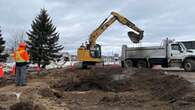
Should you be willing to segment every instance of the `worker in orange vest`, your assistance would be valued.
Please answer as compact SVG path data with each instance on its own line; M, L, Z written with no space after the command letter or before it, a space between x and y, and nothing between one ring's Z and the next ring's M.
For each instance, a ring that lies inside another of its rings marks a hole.
M13 57L14 61L15 59L16 65L16 86L24 86L26 85L26 81L27 67L29 60L29 56L27 51L26 50L26 44L24 42L20 42L19 45L18 49L14 52Z

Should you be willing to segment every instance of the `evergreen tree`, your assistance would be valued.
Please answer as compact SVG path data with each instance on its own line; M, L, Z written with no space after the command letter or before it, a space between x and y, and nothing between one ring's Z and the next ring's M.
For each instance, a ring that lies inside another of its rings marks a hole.
M46 9L41 9L40 14L36 17L31 26L32 29L27 32L27 34L29 37L28 41L26 41L27 45L31 60L34 63L36 63L43 68L45 68L45 66L50 64L51 61L55 61L60 59L63 56L58 52L64 48L62 46L58 44L59 37L59 33L57 31L56 33L56 28L53 24L51 19L48 14Z
M5 48L4 44L5 46L5 42L2 36L1 31L0 29L0 60L1 62L5 62L7 58L8 54L7 54L4 52Z

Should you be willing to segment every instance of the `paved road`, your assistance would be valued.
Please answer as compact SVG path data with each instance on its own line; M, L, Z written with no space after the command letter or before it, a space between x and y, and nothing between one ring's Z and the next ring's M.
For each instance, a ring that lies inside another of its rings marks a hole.
M180 70L182 71L177 70L173 71L175 70L170 70L165 73L170 74L178 75L183 77L189 81L195 84L195 72L187 72Z

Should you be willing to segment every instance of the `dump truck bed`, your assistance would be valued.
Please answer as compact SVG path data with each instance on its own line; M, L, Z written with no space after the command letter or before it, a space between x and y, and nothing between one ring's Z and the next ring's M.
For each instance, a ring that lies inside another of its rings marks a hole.
M123 45L122 50L122 59L132 58L136 59L134 58L166 58L166 48L164 47L159 46L143 47L128 47L125 45Z

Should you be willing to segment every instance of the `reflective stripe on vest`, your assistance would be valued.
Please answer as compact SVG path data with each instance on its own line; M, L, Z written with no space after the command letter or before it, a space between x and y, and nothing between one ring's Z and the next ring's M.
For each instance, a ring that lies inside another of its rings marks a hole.
M19 51L16 51L16 62L27 62L21 57L21 53L25 51L23 50Z

